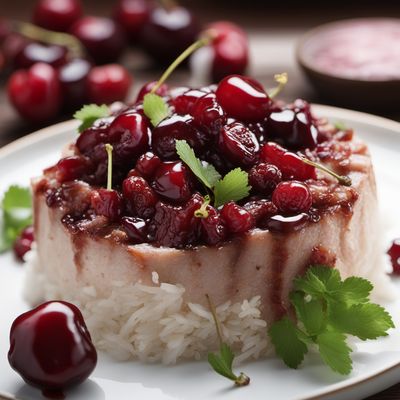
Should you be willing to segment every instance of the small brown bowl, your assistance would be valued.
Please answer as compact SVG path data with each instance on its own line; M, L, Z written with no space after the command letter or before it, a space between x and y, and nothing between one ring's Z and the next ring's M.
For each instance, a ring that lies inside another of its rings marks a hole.
M355 76L346 76L339 71L330 72L316 64L316 52L320 49L324 50L329 49L329 40L335 32L362 24L369 26L373 29L379 29L380 24L388 24L396 27L400 33L400 19L388 18L363 18L361 19L352 19L339 21L322 25L306 33L299 41L296 54L298 62L311 83L322 96L338 104L359 109L388 110L399 109L400 101L400 66L398 70L398 76L375 76L359 79ZM400 36L397 42L393 40L392 45L398 49L400 41ZM388 45L387 41L380 46Z

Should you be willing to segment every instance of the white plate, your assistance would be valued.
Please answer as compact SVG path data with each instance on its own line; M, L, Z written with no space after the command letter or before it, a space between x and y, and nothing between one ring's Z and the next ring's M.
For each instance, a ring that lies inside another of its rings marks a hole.
M398 281L399 299L388 306L399 328L392 331L389 337L369 342L357 342L357 351L353 354L354 370L350 376L342 377L333 373L315 356L307 357L306 363L298 370L289 370L280 360L271 359L252 362L241 367L252 379L249 387L235 388L225 379L213 373L206 362L182 363L176 366L146 365L137 362L117 363L101 353L98 365L90 379L67 396L72 399L144 400L149 399L274 399L286 400L315 399L361 399L398 382L400 373L400 283ZM333 121L339 120L355 128L360 137L368 142L373 156L379 190L382 219L385 223L383 240L387 243L396 236L400 238L400 178L399 174L400 144L400 124L381 118L356 112L323 106L314 106L315 114L329 118ZM31 176L40 174L42 168L57 161L62 146L75 137L75 122L66 122L46 129L17 141L0 150L0 170L2 174L0 182L0 194L12 183L28 184ZM41 397L40 392L27 386L9 366L7 360L9 327L16 316L28 308L21 298L23 267L15 262L11 254L0 255L0 392L21 399L37 399Z

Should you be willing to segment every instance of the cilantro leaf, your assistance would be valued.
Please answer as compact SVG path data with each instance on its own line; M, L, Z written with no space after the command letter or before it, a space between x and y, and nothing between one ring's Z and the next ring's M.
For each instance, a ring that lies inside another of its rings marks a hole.
M268 332L272 342L274 344L277 355L280 356L287 366L296 369L302 362L308 350L306 345L299 337L295 324L288 318L284 317L283 319L273 323Z
M350 305L351 304L364 303L369 301L369 296L374 286L367 280L359 277L349 277L343 282L340 288L339 293L341 300L345 302Z
M149 118L151 122L154 127L158 125L163 120L169 116L169 109L167 104L164 99L160 96L154 93L149 93L144 96L143 104L143 108L145 115Z
M218 181L215 185L214 191L215 199L215 207L218 207L230 201L237 201L242 199L248 196L251 188L248 183L248 173L244 171L240 168L235 168L225 175L223 179Z
M329 317L331 322L335 328L341 332L356 336L362 340L373 339L383 336L387 336L387 332L390 328L394 328L394 324L391 317L384 308L376 304L368 303L360 304L356 304L349 307L342 303L333 305Z
M13 184L5 193L1 203L2 213L2 220L0 244L0 253L10 249L20 233L26 227L32 224L32 202L29 188L24 188Z
M90 105L85 105L73 115L74 118L81 121L81 125L78 128L78 132L81 133L86 129L92 126L97 119L109 116L110 112L108 106L104 105L88 104Z
M193 149L190 146L185 140L176 140L176 149L177 153L181 159L191 170L196 176L207 188L212 189L221 176L211 164L203 165L202 163L196 156Z
M318 346L321 357L326 364L334 371L344 375L346 375L350 373L352 369L352 361L350 357L352 350L346 343L346 337L343 333L327 331L317 336L316 342Z

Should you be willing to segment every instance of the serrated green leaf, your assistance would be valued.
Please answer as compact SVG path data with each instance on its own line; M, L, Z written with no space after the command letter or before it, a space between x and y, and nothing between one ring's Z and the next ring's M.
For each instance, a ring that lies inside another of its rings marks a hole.
M322 332L326 325L325 319L325 315L321 301L317 299L306 299L303 293L299 292L292 292L290 295L291 302L295 308L297 319L301 321L308 335L313 336L317 335Z
M153 126L155 127L159 125L162 120L166 119L169 115L169 108L165 100L160 96L154 93L149 93L144 96L143 105L143 110L145 114L150 120Z
M344 334L337 332L331 332L327 331L317 336L316 342L322 359L332 370L339 373L339 374L346 375L350 373L352 369L352 361L350 355L352 351L346 342L346 337Z
M215 199L215 207L218 207L230 201L237 201L242 199L248 196L250 192L251 187L248 183L248 173L244 171L239 168L235 168L225 175L223 179L218 181L215 185L214 191Z
M78 132L80 133L92 126L97 119L106 117L110 115L110 111L108 106L104 105L88 104L90 105L85 105L73 115L74 118L81 121L81 124L78 128Z
M293 322L289 318L285 317L282 319L273 323L268 332L268 333L275 348L276 353L284 362L288 367L296 369L301 364L308 350L306 345L299 337L298 330Z
M338 303L331 306L329 317L329 321L338 331L356 336L362 340L373 339L383 336L387 336L387 332L390 328L394 328L394 324L392 319L388 312L382 307L376 304L370 303L356 304L349 307L346 304Z
M346 302L348 305L361 303L365 303L369 301L369 296L374 286L367 280L359 277L349 277L343 281L340 288L338 292L338 296L340 300Z
M176 140L176 149L177 153L182 161L187 165L196 176L207 188L212 189L217 181L221 176L211 164L208 164L204 166L201 162L196 156L193 149L190 146L185 140Z

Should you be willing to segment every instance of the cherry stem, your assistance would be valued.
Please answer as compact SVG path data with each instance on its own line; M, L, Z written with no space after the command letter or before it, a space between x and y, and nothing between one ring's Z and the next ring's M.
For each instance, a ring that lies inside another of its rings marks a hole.
M212 316L216 327L217 334L219 341L221 347L224 343L222 337L222 335L219 322L216 314L216 310L214 305L211 300L209 295L207 294L205 294L205 295L207 299Z
M350 186L352 185L352 181L350 177L344 175L340 175L331 170L323 165L312 161L306 158L302 157L301 156L301 160L305 163L323 171L327 173L337 179L340 184L344 186Z
M105 143L105 148L107 152L108 158L108 165L107 172L108 170L107 177L107 190L112 190L112 157L113 147L112 145L107 143L106 145Z
M271 93L269 93L269 97L272 98L276 97L284 88L286 85L288 81L288 75L285 71L284 73L278 74L277 73L274 77L275 81L279 84L276 87L271 90Z
M177 57L170 65L163 74L156 84L152 89L150 93L154 94L168 78L177 67L188 57L197 50L211 43L214 37L208 34L192 44Z
M163 8L167 10L167 11L171 10L179 5L177 3L175 0L159 0L159 2Z
M66 33L47 30L26 22L14 21L13 24L13 30L18 33L28 38L48 44L59 45L67 48L71 57L82 57L84 54L84 50L81 43L77 38L72 35Z
M209 195L207 195L204 197L204 201L200 208L194 212L194 216L198 218L207 218L209 214L207 210L208 205L209 205L211 200Z

